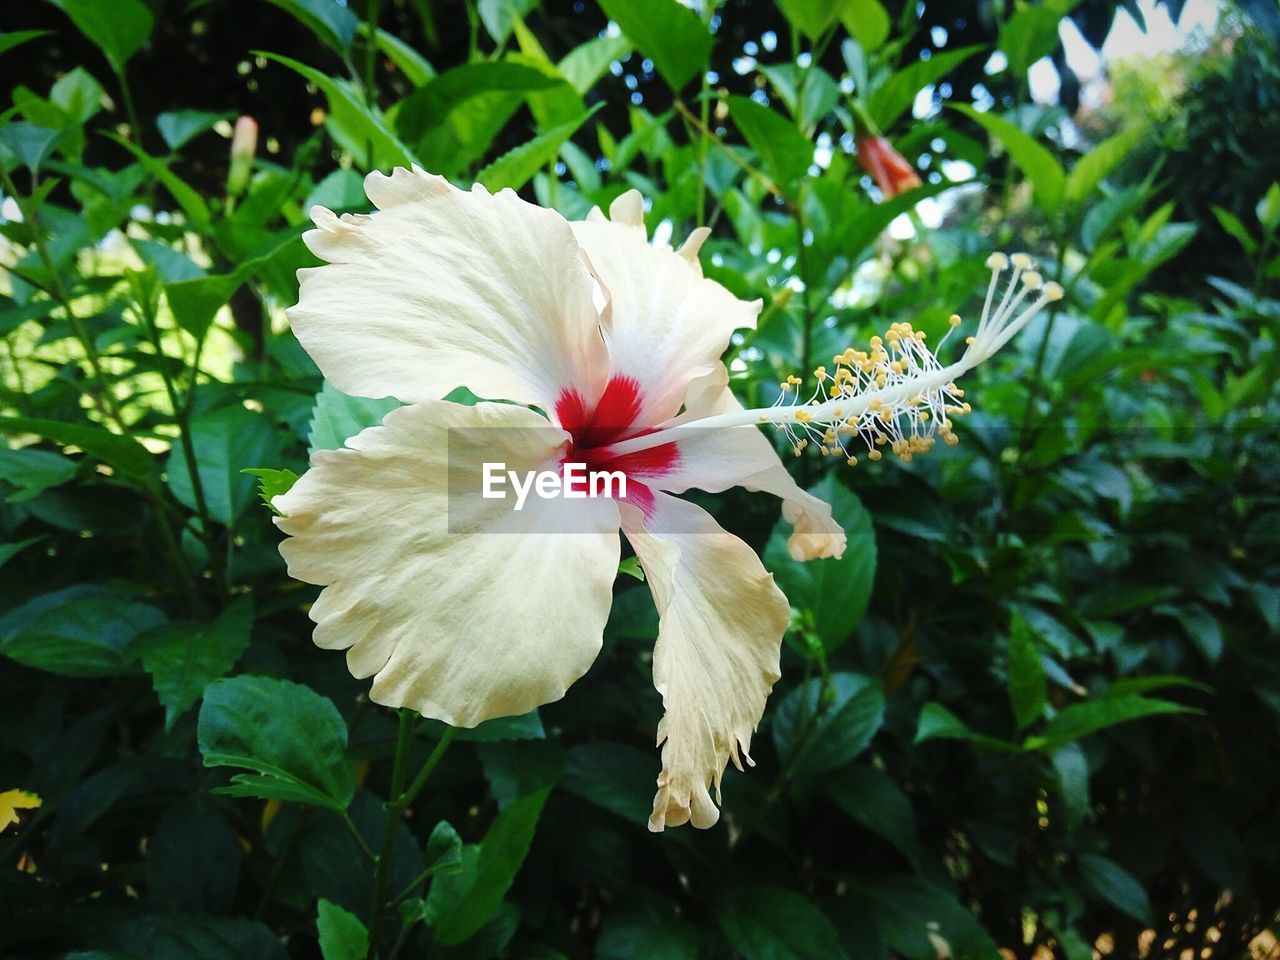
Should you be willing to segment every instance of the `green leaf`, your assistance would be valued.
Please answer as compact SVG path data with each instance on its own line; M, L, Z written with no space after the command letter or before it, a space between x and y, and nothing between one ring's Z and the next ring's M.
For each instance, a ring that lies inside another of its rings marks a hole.
M277 436L275 429L265 415L239 406L222 407L193 419L189 427L200 482L211 519L230 528L254 499L255 479L241 471L244 465L278 460ZM192 510L197 509L197 501L186 459L180 444L175 442L166 466L170 489L179 501Z
M585 95L605 73L613 62L623 60L632 50L632 42L624 36L605 36L592 39L575 47L557 65L560 73L580 95Z
M375 42L378 49L399 68L409 83L414 87L419 87L436 75L436 71L429 61L416 50L396 36L380 28L375 33ZM368 37L368 23L362 22L359 27L363 36Z
M272 504L273 499L288 492L297 481L298 475L289 469L253 468L245 468L240 472L253 476L258 479L258 490L261 500L274 512L278 513Z
M947 708L935 702L929 702L922 708L917 725L917 731L913 743L917 744L933 739L973 739L977 736Z
M1179 831L1182 844L1195 864L1222 890L1244 891L1248 888L1249 854L1241 838L1230 824L1202 806L1189 811L1183 816Z
M150 9L142 0L111 0L110 4L97 0L49 0L67 14L78 29L100 49L117 72L122 72L126 63L148 39L154 26L154 19Z
M396 137L377 110L364 103L349 82L334 78L289 57L262 51L254 51L259 55L288 67L316 86L326 97L329 110L326 126L335 141L363 167L387 171L394 167L412 167L417 161L411 150Z
M866 53L872 53L882 45L889 36L891 24L889 15L880 0L844 0L842 20L844 27Z
M1275 231L1280 224L1280 182L1273 182L1262 199L1255 205L1255 213L1261 225L1268 231Z
M1115 862L1098 854L1086 853L1080 855L1078 862L1082 877L1102 902L1112 905L1142 923L1149 924L1153 922L1153 912L1147 894L1139 881Z
M77 960L286 960L287 955L277 934L261 922L239 917L206 916L198 913L143 912L140 906L109 927L113 935L110 942L123 948L123 952L106 955L96 952L87 958L72 954L67 957Z
M549 130L514 148L488 165L477 174L476 180L493 192L506 188L517 190L524 186L533 175L553 161L562 147L587 120L603 107L604 103L598 103L578 118Z
M11 449L0 446L0 479L18 488L3 499L8 503L18 503L32 499L47 489L65 484L75 477L77 466L74 461L53 452L31 448Z
M919 716L916 735L913 743L918 744L931 739L953 739L968 740L990 749L1005 751L1014 751L1018 749L1014 744L978 733L972 730L943 705L931 701L923 707Z
M62 130L48 128L31 123L18 121L0 124L0 145L7 149L25 166L33 172L38 171L42 164L49 156L55 144L62 135Z
M765 551L765 566L774 572L776 580L793 607L810 611L814 629L827 651L833 650L845 643L862 620L871 596L877 563L877 545L871 517L855 494L837 480L834 474L829 475L810 490L812 494L832 505L833 516L846 532L848 540L843 557L798 561L790 556L786 544L792 525L782 520L776 525Z
M166 299L177 324L199 341L203 339L218 312L244 282L237 274L201 277L164 284Z
M910 960L936 960L939 956L961 958L965 960L993 960L999 955L996 944L967 907L949 891L920 877L894 876L880 874L873 882L855 886L850 894L867 902L880 932L894 952Z
M645 578L642 567L639 562L639 558L633 555L622 559L619 564L618 569L618 574L625 574L643 582Z
M777 6L789 23L812 39L818 39L844 15L847 15L845 0L776 0Z
M1120 132L1100 142L1076 162L1066 180L1066 199L1069 204L1078 204L1091 197L1108 174L1125 159L1146 133L1146 127L1135 127Z
M1147 676L1122 678L1111 683L1106 690L1106 696L1115 697L1133 694L1143 694L1151 690L1174 686L1191 688L1211 694L1213 688L1203 683L1185 677L1174 675L1149 675Z
M220 120L229 119L232 114L197 110L180 110L158 114L156 118L156 126L167 146L175 152L192 139L210 129Z
M0 337L5 336L28 321L48 318L51 312L56 306L52 300L40 298L19 304L6 297L0 297Z
M0 543L0 567L2 567L15 556L27 548L39 542L43 541L46 537L42 535L11 543Z
M1073 705L1063 710L1049 722L1040 735L1027 738L1024 749L1050 750L1063 744L1078 740L1094 732L1122 723L1154 715L1202 712L1175 703L1132 695L1122 695L1097 699Z
M464 858L463 870L455 874L439 876L432 885L427 898L427 913L439 942L445 945L459 944L478 931L494 916L525 859L549 791L541 790L509 803L495 819L477 852Z
M759 158L767 172L782 186L793 184L804 177L813 161L814 152L813 145L793 124L777 112L746 97L735 96L726 98L732 117L745 139Z
M674 0L601 0L600 5L608 17L616 22L623 32L645 56L652 60L656 69L677 93L695 76L706 68L713 43L711 34L695 12Z
M341 56L346 56L361 20L345 4L341 4L336 0L269 0L273 4L289 13L305 25L327 46Z
M516 22L536 6L537 0L477 0L477 12L486 30L497 44L501 44L509 37Z
M333 702L302 685L267 677L240 676L216 681L206 688L197 728L198 744L206 767L230 767L253 772L233 775L231 785L218 791L226 794L305 803L345 811L355 792L354 776L346 758L347 727Z
M1220 659L1225 647L1225 642L1221 626L1217 618L1201 605L1194 605L1178 609L1176 615L1188 637L1209 663L1216 664Z
M43 30L25 30L0 33L0 55L20 45L42 36L49 34L53 31Z
M415 142L442 126L456 109L474 99L490 95L512 94L516 106L527 94L567 84L565 80L547 73L533 65L509 61L489 61L464 64L441 73L399 103L395 118L396 128L400 135Z
M460 872L463 868L462 841L456 830L447 821L441 820L434 827L427 841L425 869L430 876Z
M655 766L653 757L633 747L615 743L595 742L571 747L561 784L565 790L639 825L647 824L649 816Z
M822 784L836 804L844 813L867 829L888 841L907 857L913 864L918 861L920 853L914 815L909 801L885 771L870 766L852 765L824 779Z
M1059 786L1063 804L1063 818L1068 828L1073 829L1079 825L1089 813L1089 765L1083 749L1077 743L1065 744L1053 752L1052 761L1059 780Z
M989 113L981 113L966 104L951 104L952 108L966 115L985 129L990 136L997 138L1002 142L1010 157L1032 184L1038 201L1046 213L1053 214L1061 206L1066 190L1066 176L1061 166L1048 149L1012 123Z
M166 711L166 729L171 729L179 717L195 704L209 684L229 673L249 644L253 615L252 600L242 596L225 609L216 620L208 623L188 622L166 624L137 638L129 647L130 655L140 658L144 668L150 676L158 698Z
M152 156L130 141L116 134L109 132L105 135L133 154L145 170L159 181L173 197L194 226L202 230L208 229L211 221L211 213L201 194L170 170L165 162Z
M1040 59L1050 56L1059 45L1059 25L1064 13L1046 4L1026 7L1015 12L1005 23L1000 32L998 46L1006 55L1010 71L1021 83L1031 66Z
M1044 710L1047 700L1047 689L1043 664L1030 628L1021 614L1015 610L1012 615L1009 645L1008 684L1010 699L1017 729L1021 730L1037 719Z
M33 434L61 445L75 447L111 466L125 475L141 480L148 480L154 468L154 456L133 437L114 434L98 426L24 417L0 417L0 434Z
M369 935L363 924L355 915L321 897L317 905L317 929L322 960L363 960L367 956Z
M987 48L978 44L951 51L937 52L927 60L918 61L894 73L886 80L865 96L866 108L881 129L887 131L913 104L920 90L943 79L953 70L970 57Z
M1121 222L1132 214L1146 202L1146 196L1141 188L1134 187L1119 191L1090 207L1082 220L1081 229L1081 240L1087 251L1096 252L1101 244Z
M808 899L791 890L779 887L753 886L740 889L732 893L727 904L716 910L716 920L736 955L748 960L838 960L846 956L835 929L825 915Z
M870 677L849 673L835 673L826 680L814 678L793 690L779 705L773 724L773 736L780 758L794 777L802 779L817 775L844 765L865 749L882 723L885 704L883 692Z
M642 888L636 888L611 908L602 923L594 954L595 960L634 960L639 957L648 960L697 960L700 954L700 936L697 927L676 913L672 906L663 898Z
M363 178L353 170L340 168L332 172L319 182L305 200L301 208L308 210L315 205L322 205L336 212L341 211L364 210L368 208L368 201L364 191Z
M372 399L349 396L343 393L326 381L317 395L309 432L309 454L321 450L341 449L345 441L368 427L380 424L384 416L402 404L393 398Z
M128 673L133 669L124 652L136 636L162 624L166 620L160 611L116 589L92 585L81 585L37 596L0 617L0 653L26 666L69 677L103 677Z
M80 66L63 75L50 90L50 101L55 104L75 123L84 124L101 109L105 96L103 89L94 77Z
M1166 600L1174 599L1180 592L1179 588L1168 584L1145 584L1128 581L1114 581L1106 583L1083 597L1078 606L1078 613L1090 619L1108 619L1135 610L1148 608Z
M162 910L219 913L231 912L240 871L241 852L236 833L220 815L199 808L193 801L166 804L159 822L149 834L146 845L146 875L148 899Z

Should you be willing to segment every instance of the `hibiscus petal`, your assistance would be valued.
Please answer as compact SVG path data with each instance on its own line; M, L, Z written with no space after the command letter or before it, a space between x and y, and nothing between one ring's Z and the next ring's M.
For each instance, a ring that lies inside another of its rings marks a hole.
M565 385L593 395L602 387L607 362L592 297L593 284L567 222L557 213L527 203L507 189L493 196L478 185L470 192L459 190L440 177L400 168L388 176L373 172L365 180L366 191L379 213L340 218L321 206L311 210L317 228L304 234L305 243L328 265L300 271L300 303L287 312L296 335L330 381L346 393L370 397L393 396L407 403L438 398L461 385L480 396L549 406Z
M754 328L762 301L742 302L719 284L703 277L696 253L706 234L697 231L680 251L649 245L644 229L641 197L632 190L617 199L611 207L611 221L596 215L571 225L592 269L608 298L604 314L604 331L614 376L633 379L639 386L643 403L634 423L639 427L650 426L676 415L691 380L714 371L734 329Z
M618 505L607 499L574 500L529 498L519 513L511 509L513 501L480 498L484 462L504 462L510 471L540 470L549 464L567 435L534 412L514 405L483 403L472 408L438 400L392 410L381 425L361 432L341 450L316 452L310 470L272 504L284 515L275 521L290 538L280 546L292 577L326 587L311 609L317 646L348 650L348 666L358 679L376 674L370 698L387 706L407 706L453 725L469 727L496 716L517 715L563 696L568 686L589 668L600 648L620 552Z
M780 642L789 620L789 604L753 551L745 543L725 531L702 508L657 492L647 513L627 503L622 506L623 528L642 565L660 613L659 635L654 652L654 680L666 709L657 734L663 764L649 826L655 832L690 821L697 828L711 827L720 815L709 789L714 784L718 801L722 774L730 758L740 770L743 757L748 763L751 736L761 718L768 694L779 675Z
M716 493L737 486L773 494L781 499L783 516L794 528L788 540L788 551L797 561L842 556L846 546L846 534L833 517L830 504L802 489L783 465L767 435L754 425L731 428L706 430L677 442L667 470L649 482L653 487L675 494L694 488ZM672 421L673 425L743 408L728 386L728 372L721 363L715 372L694 382L689 389L685 412Z

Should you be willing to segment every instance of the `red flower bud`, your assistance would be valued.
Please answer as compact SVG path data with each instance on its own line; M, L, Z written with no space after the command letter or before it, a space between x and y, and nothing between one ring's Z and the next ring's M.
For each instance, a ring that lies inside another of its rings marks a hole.
M886 199L920 186L921 180L914 168L899 154L888 140L881 136L859 135L855 141L859 163L873 178Z

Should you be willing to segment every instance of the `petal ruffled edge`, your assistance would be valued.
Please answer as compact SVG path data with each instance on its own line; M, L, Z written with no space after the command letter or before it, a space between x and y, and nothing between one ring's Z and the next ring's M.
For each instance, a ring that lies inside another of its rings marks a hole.
M656 732L663 762L648 829L655 832L690 822L697 828L708 828L718 821L721 778L730 760L740 770L751 761L748 748L772 687L780 675L780 647L789 619L790 605L749 546L720 527L710 515L698 507L658 491L648 513L626 503L621 509L623 528L640 561L660 613L660 628L653 659L654 680L666 710Z
M560 697L590 666L600 649L620 553L618 507L612 500L528 500L522 512L481 497L483 462L502 461L515 470L543 469L567 437L538 414L515 405L483 403L469 407L442 400L396 408L383 422L354 436L343 449L315 453L310 470L272 504L283 514L274 521L288 537L279 547L293 578L325 587L311 609L318 647L347 650L348 666L356 678L375 677L369 697L387 706L406 706L455 726L470 727L493 717L521 714Z

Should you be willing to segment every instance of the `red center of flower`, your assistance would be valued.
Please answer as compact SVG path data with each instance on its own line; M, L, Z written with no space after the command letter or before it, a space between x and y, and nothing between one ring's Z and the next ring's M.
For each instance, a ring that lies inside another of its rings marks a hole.
M560 463L584 463L587 473L608 471L621 472L626 476L627 501L636 504L647 514L652 513L653 495L644 481L658 478L674 470L679 461L680 454L676 443L668 443L631 454L611 455L609 445L623 439L648 433L652 429L636 429L636 421L642 406L639 384L633 378L615 376L608 383L593 409L589 410L581 394L571 387L562 390L555 404L555 412L561 426L572 436ZM585 482L575 485L575 489L586 489Z

